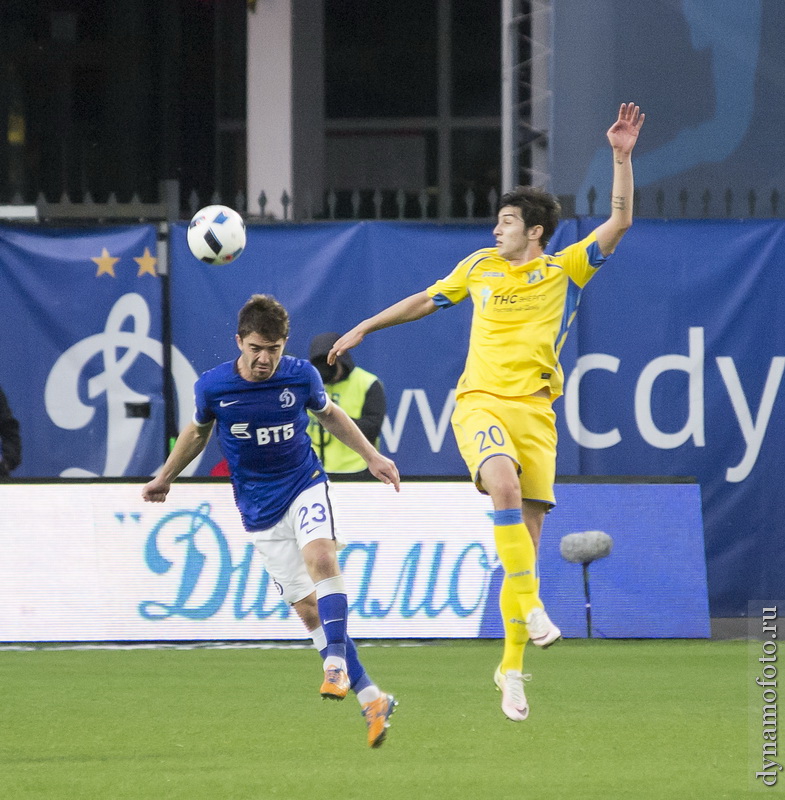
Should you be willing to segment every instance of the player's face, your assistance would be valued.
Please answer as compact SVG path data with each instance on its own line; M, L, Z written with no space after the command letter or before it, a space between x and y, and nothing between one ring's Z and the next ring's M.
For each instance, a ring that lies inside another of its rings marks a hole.
M236 342L241 352L240 359L240 373L245 380L262 381L269 379L274 373L284 353L286 339L280 339L276 341L267 340L257 333L252 333L242 339L236 334Z
M500 256L512 262L528 260L528 249L532 241L536 242L541 234L541 226L526 227L521 211L516 206L505 206L499 211L497 224L492 232L496 240L498 252Z

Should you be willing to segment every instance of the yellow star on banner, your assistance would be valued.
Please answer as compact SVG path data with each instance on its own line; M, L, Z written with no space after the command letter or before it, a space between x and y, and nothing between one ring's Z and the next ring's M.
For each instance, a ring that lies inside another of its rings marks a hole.
M97 277L103 274L107 274L112 277L116 277L114 269L114 265L120 260L119 257L111 257L107 249L104 246L100 257L92 257L91 259L99 266L95 276Z
M134 260L139 266L137 277L147 274L154 276L157 276L156 270L157 258L150 253L149 248L145 247L144 253L142 257L135 257Z

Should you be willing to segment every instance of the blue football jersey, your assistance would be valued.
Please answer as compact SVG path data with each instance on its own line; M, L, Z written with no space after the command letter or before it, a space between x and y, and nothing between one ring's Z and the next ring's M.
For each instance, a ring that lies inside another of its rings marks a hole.
M312 447L307 430L309 420L307 410L320 411L326 407L327 399L321 378L311 362L284 355L271 378L261 382L246 381L238 372L236 361L226 362L202 374L195 385L195 423L203 425L215 420L219 444L229 466L236 502L247 531L257 531L271 527L281 519L296 496L312 485L326 480L326 474Z

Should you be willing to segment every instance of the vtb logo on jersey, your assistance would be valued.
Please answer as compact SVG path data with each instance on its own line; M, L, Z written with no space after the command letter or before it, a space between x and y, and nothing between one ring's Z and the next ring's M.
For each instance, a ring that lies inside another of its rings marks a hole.
M285 388L278 398L281 403L281 408L289 408L293 406L295 402L295 395L291 392L289 388Z
M248 431L249 423L236 423L231 426L230 431L232 435L236 438L241 439L252 439L252 434Z
M291 439L295 436L294 422L281 425L256 428L254 432L257 444L264 445L283 442ZM229 428L231 433L235 438L247 440L253 438L253 434L247 430L250 423L236 423Z

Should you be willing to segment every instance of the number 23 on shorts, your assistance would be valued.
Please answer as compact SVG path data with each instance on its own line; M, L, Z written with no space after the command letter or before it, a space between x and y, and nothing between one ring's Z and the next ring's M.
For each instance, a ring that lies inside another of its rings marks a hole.
M323 503L315 503L309 506L304 505L297 509L297 514L299 521L299 529L303 530L312 525L319 525L327 520L327 510Z

